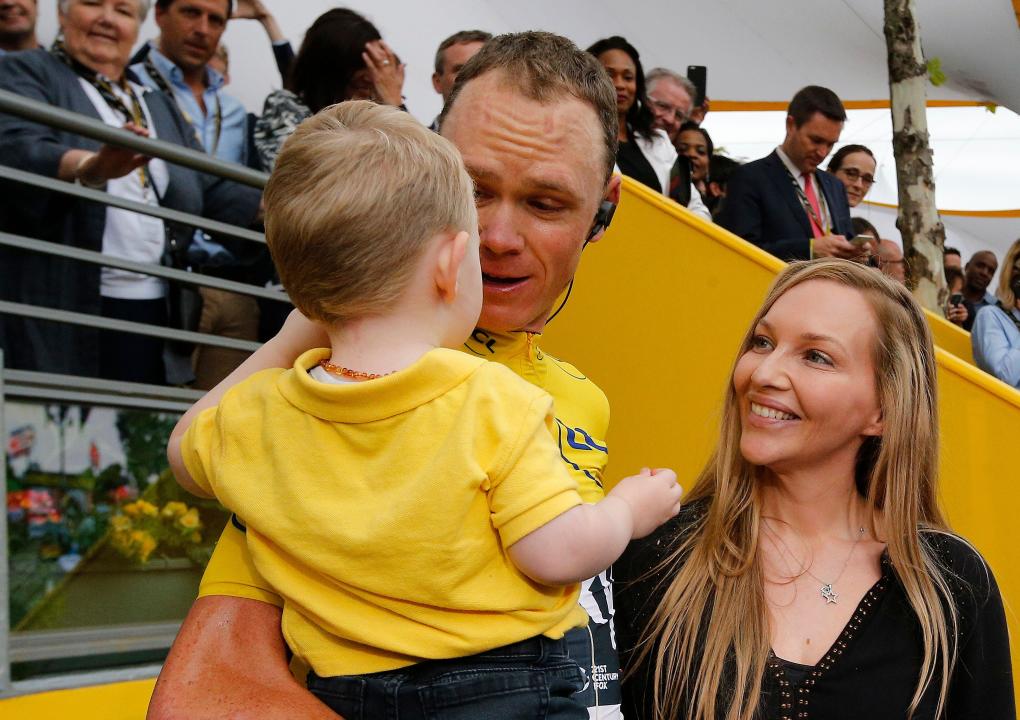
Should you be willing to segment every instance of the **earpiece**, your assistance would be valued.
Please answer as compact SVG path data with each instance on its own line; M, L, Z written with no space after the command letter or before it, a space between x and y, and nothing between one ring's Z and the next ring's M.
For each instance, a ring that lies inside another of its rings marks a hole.
M616 203L603 199L595 215L592 226L583 244L582 249L599 233L607 228L610 224L616 210ZM568 286L565 296L556 311L551 314L546 322L548 323L558 315L565 305L571 294L574 282L572 277Z
M586 238L585 243L589 242L600 232L609 227L617 207L615 203L604 199L600 204L594 218L593 224Z

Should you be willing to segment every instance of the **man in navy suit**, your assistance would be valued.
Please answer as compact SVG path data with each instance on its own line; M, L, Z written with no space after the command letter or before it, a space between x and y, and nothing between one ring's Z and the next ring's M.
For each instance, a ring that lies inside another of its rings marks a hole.
M848 241L853 235L847 196L841 180L817 168L839 139L847 115L839 98L829 89L809 85L798 92L789 104L784 142L768 156L737 168L729 181L726 203L717 220L720 225L783 260L797 260L828 256L850 258L859 256L862 252Z

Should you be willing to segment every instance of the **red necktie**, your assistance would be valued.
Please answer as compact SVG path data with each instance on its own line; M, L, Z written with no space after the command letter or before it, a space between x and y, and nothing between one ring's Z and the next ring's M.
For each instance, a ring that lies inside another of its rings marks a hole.
M821 219L821 212L816 193L815 192L811 173L804 174L805 182L805 193L814 214L809 213L809 220L814 238L818 238L825 235L824 229L816 222L815 218Z

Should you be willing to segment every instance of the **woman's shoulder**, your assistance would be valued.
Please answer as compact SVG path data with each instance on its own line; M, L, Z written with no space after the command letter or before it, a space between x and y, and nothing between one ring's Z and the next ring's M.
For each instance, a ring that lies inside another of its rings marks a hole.
M278 89L269 93L265 101L263 111L263 116L271 115L286 115L307 117L311 114L308 108L297 95L290 91L285 89Z
M989 304L978 308L975 317L975 322L981 321L985 322L994 318L999 320L1004 323L1009 322L1007 311L998 304Z
M927 547L946 581L956 604L964 606L983 606L993 594L998 594L998 589L991 568L979 551L966 539L949 531L930 529L922 529L920 535L922 543Z

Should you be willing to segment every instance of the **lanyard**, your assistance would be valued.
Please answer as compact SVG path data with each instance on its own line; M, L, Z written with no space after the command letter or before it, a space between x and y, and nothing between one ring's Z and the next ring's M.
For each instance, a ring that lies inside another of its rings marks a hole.
M827 209L827 204L824 200L824 194L820 201L819 206L826 221L824 224L815 212L806 195L804 188L802 188L793 174L787 166L785 162L782 162L782 166L792 183L799 200L803 208L809 217L823 232L823 234L830 234L832 230ZM811 177L806 177L804 182L811 182ZM819 184L819 190L821 190L820 183Z
M77 74L95 87L106 104L113 110L123 116L125 122L132 122L140 127L148 129L148 121L139 99L128 81L117 84L129 98L131 105L130 110L115 92L113 85L109 79L87 67L70 56L67 52L62 41L59 37L53 44L50 51L52 55L66 64ZM154 186L146 163L138 169L143 192Z
M168 95L174 101L187 123L191 126L200 146L204 147L205 143L203 138L199 136L196 124L186 109L182 107L168 81L155 65L150 54L146 56L144 63L145 69L161 91ZM216 103L215 118L215 135L212 149L208 150L208 154L215 156L221 136L223 122L221 100L218 92L214 91Z

